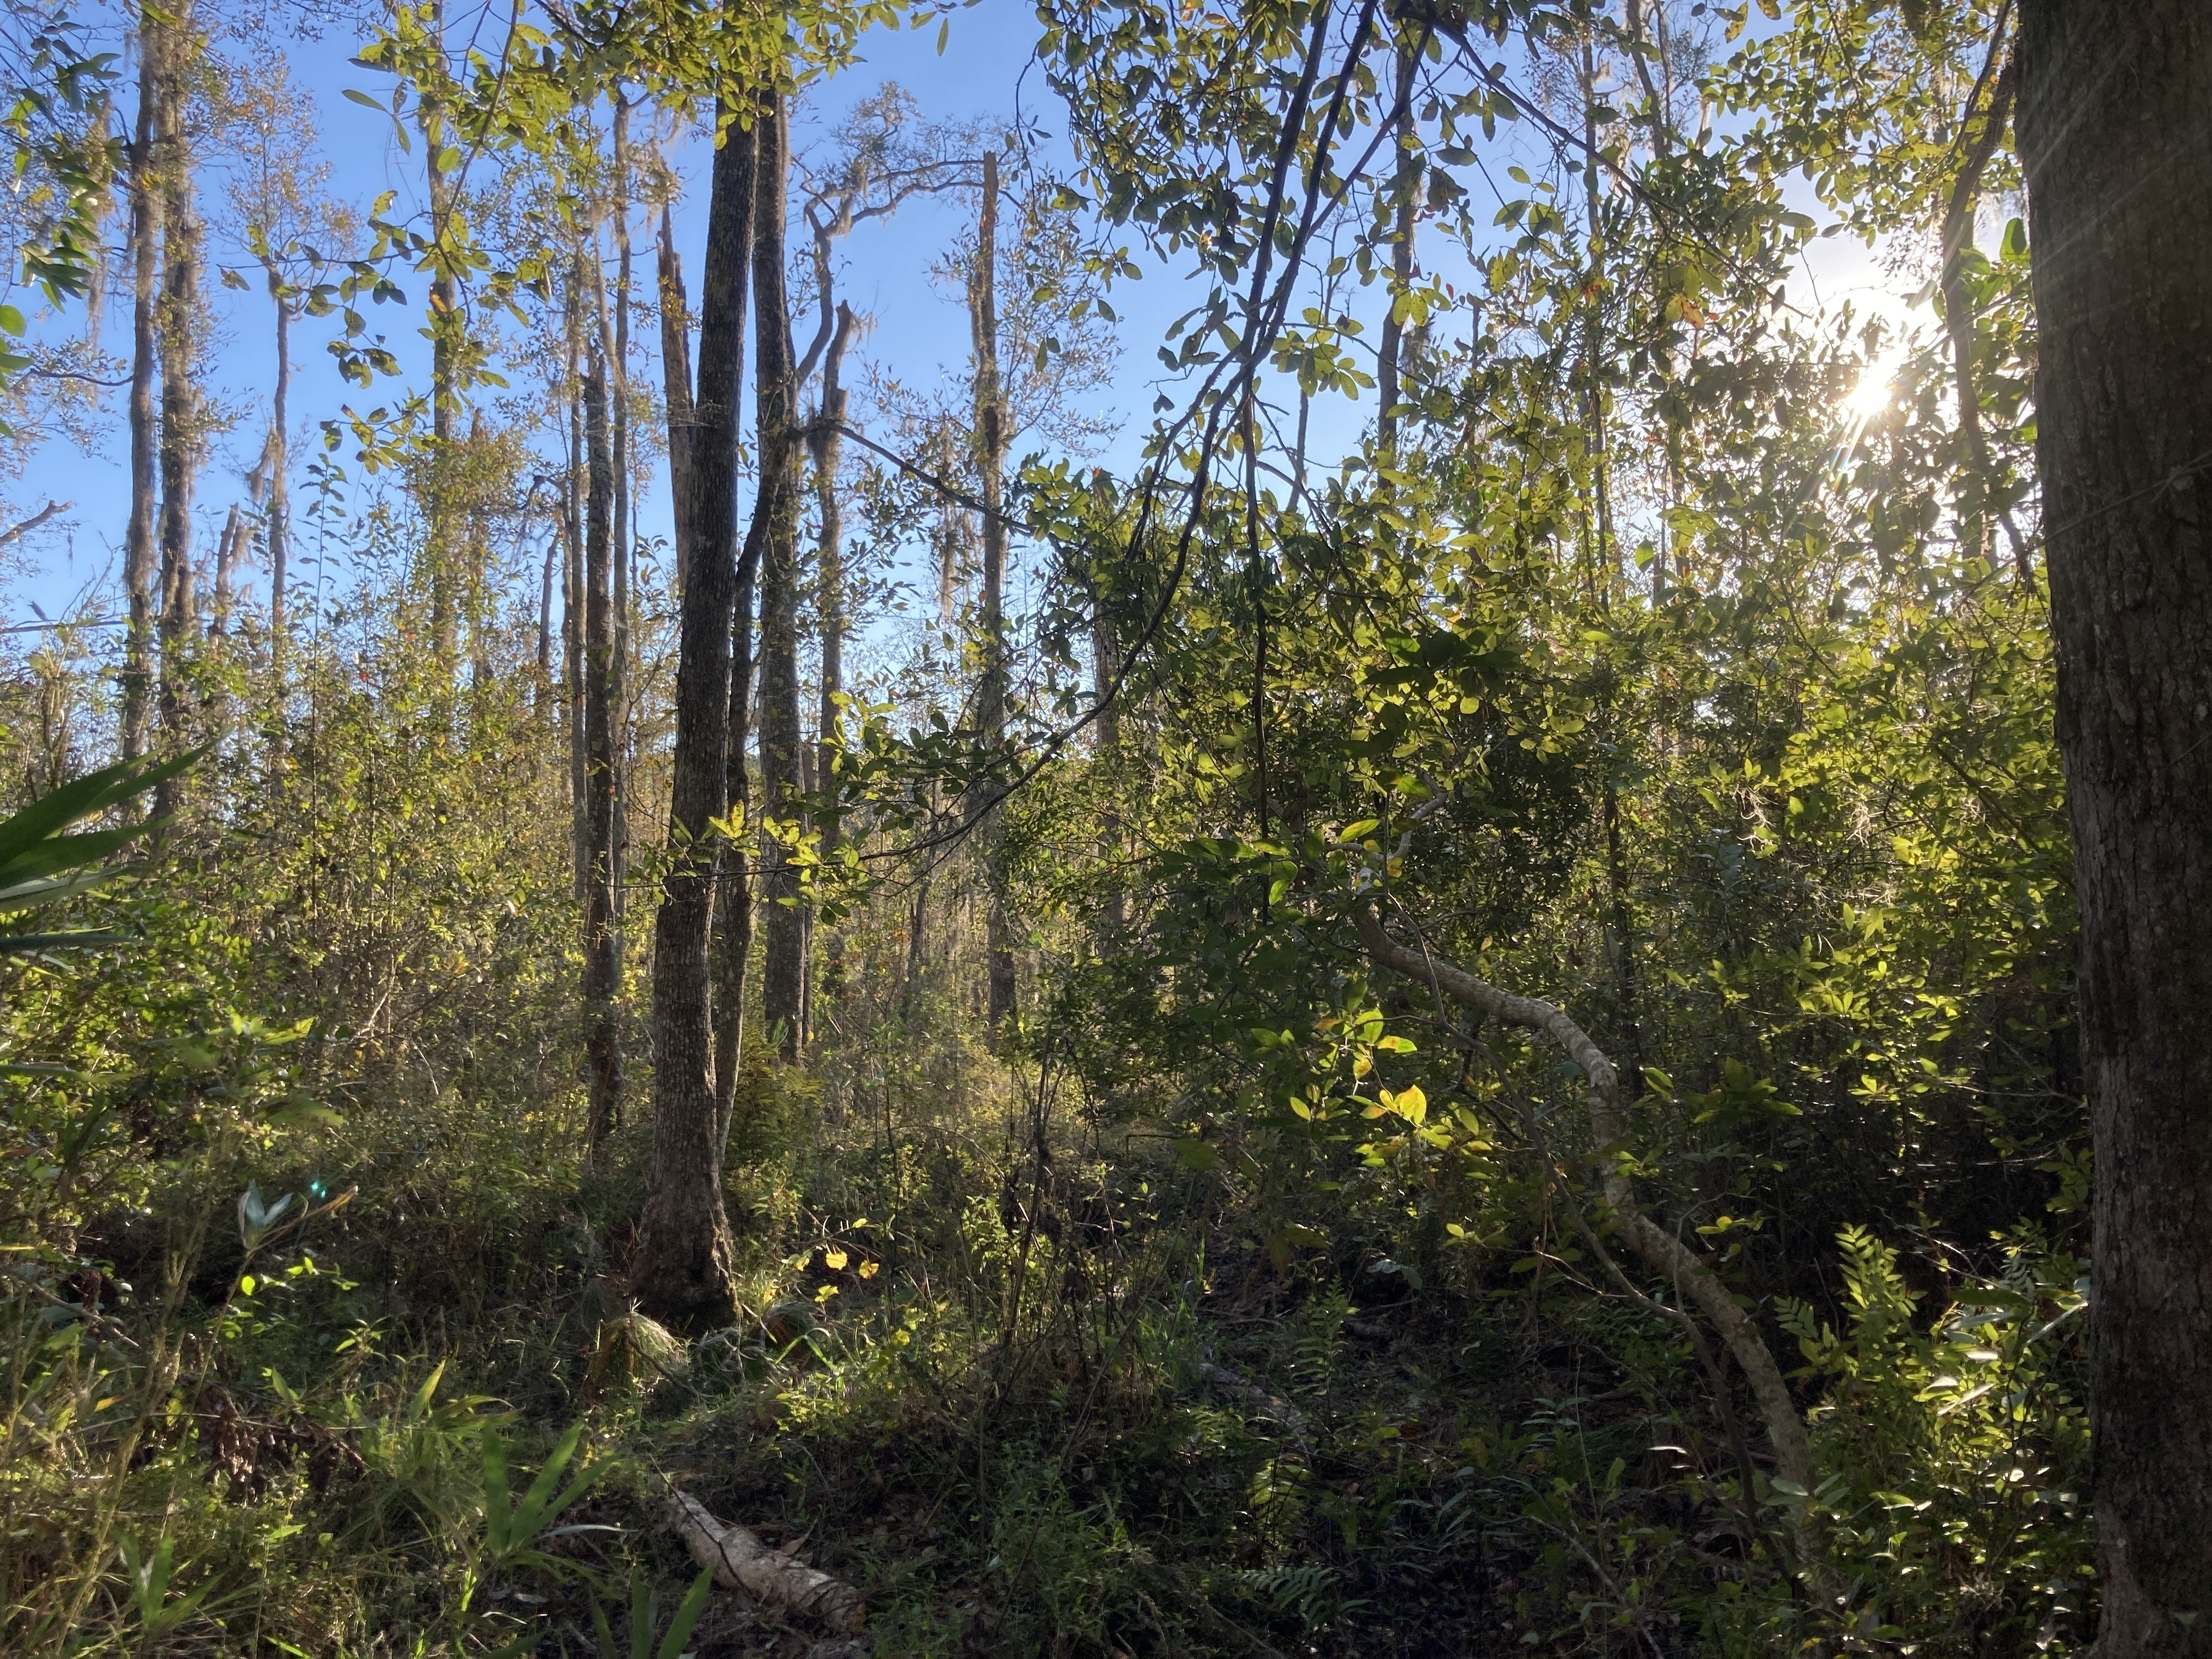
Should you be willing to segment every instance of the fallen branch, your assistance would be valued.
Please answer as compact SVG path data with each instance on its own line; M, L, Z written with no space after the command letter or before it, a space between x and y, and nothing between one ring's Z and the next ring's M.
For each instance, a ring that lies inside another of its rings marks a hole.
M833 1630L848 1635L861 1629L867 1612L860 1591L769 1547L744 1526L719 1522L699 1499L672 1491L665 1498L665 1516L701 1566L713 1571L715 1583L726 1589L742 1589L763 1602L817 1619Z
M1589 1078L1593 1154L1600 1169L1602 1189L1620 1234L1650 1269L1667 1279L1717 1329L1749 1380L1781 1477L1809 1493L1817 1482L1807 1431L1770 1347L1703 1255L1641 1212L1620 1157L1623 1146L1617 1069L1589 1036L1561 1008L1539 1000L1516 996L1391 938L1373 910L1361 909L1353 917L1359 937L1370 958L1505 1024L1544 1032L1561 1047Z

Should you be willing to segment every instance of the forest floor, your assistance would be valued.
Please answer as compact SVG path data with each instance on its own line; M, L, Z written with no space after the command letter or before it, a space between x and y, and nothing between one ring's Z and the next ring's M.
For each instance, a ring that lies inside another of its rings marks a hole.
M356 1116L296 1164L260 1159L256 1197L357 1195L246 1255L201 1194L175 1190L79 1243L113 1269L63 1321L15 1297L6 1566L15 1601L78 1626L67 1651L554 1655L1441 1655L1717 1651L1736 1595L1746 1633L1777 1588L1775 1528L1744 1514L1724 1434L1667 1402L1678 1359L1647 1317L1577 1295L1553 1305L1546 1274L1440 1249L1401 1263L1347 1228L1291 1251L1267 1249L1233 1173L1188 1169L1174 1146L1024 1109L1010 1083L902 1113L823 1109L818 1084L763 1068L734 1143L729 1198L745 1269L739 1324L674 1334L635 1313L622 1283L648 1132L633 1123L586 1169L560 1146L566 1124L453 1102ZM695 1570L664 1516L667 1484L863 1594L870 1613L858 1638L739 1593L714 1593L687 1642L672 1626ZM156 1303L167 1263L190 1262L188 1281Z

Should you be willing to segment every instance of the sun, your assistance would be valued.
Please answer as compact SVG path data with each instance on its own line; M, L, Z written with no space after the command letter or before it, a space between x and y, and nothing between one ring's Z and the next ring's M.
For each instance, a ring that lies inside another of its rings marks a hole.
M1900 353L1887 352L1869 362L1852 389L1841 398L1841 410L1860 427L1890 410L1895 396L1895 375L1900 362Z

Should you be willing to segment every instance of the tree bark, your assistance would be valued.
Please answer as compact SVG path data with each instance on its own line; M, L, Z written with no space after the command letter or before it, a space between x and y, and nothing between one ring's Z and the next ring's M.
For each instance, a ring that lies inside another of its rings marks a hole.
M449 681L458 660L459 608L451 508L453 431L461 326L456 285L447 267L434 252L429 300L432 352L432 428L434 440L428 498L430 630L440 663ZM441 249L453 212L454 187L441 163L447 143L444 95L432 86L417 100L417 125L422 142L433 247ZM440 50L441 71L446 18L446 0L425 0L428 30Z
M819 529L816 580L820 677L813 793L830 795L842 716L839 700L844 690L842 650L848 625L842 565L842 518L840 484L843 425L848 411L848 393L842 382L842 367L857 322L848 303L837 303L835 327L823 359L821 404L809 438L815 480ZM833 996L842 996L846 974L842 934L833 927L822 945L821 988ZM836 852L841 837L839 819L831 815L818 822L823 855ZM813 1025L814 986L810 980L807 1019ZM830 276L824 258L820 274L826 295Z
M270 574L270 666L272 702L281 717L284 695L289 559L289 386L290 374L289 327L292 319L291 301L279 294L276 300L276 362L269 450L270 477L266 532ZM272 268L270 278L273 288L280 280Z
M738 416L757 131L730 122L726 107L711 187L690 459L693 491L688 518L693 538L680 610L668 861L656 923L653 1018L655 1054L655 1115L649 1186L630 1268L632 1288L647 1311L685 1321L727 1317L733 1310L732 1237L722 1202L720 1127L714 1074L709 946L715 856L712 822L725 813L731 623L738 575L735 548Z
M563 394L567 407L568 454L563 485L564 599L563 626L564 686L569 769L573 886L577 902L583 902L586 893L589 845L584 697L584 532L586 462L581 399L580 258L570 264L565 318L567 354Z
M129 398L131 501L125 544L125 574L128 616L121 693L121 751L125 761L145 755L149 743L155 633L154 587L157 537L158 430L155 400L157 289L161 218L156 150L167 30L150 8L142 9L139 26L140 81L134 136L130 150L131 234L133 275L133 344Z
M161 511L160 720L165 745L173 755L191 746L187 682L198 630L193 583L192 507L201 448L202 400L195 373L195 337L200 325L200 270L203 231L194 204L191 166L183 132L186 70L194 50L192 9L178 5L160 83L156 153L162 195L163 277L157 324L161 380L159 467L162 495ZM185 782L181 775L165 779L155 789L155 815L168 818L181 802Z
M2016 132L2027 186L2039 339L2038 466L2057 661L2057 734L2067 769L2082 945L2079 995L2094 1153L2091 1391L2103 1659L2212 1653L2212 1243L2203 1211L2212 1173L2212 12L2198 0L2022 0Z
M1398 422L1395 410L1401 397L1401 360L1405 330L1397 313L1398 299L1411 288L1415 238L1415 189L1410 173L1419 161L1413 144L1412 90L1417 64L1413 38L1401 40L1397 55L1395 150L1397 169L1394 187L1400 194L1395 207L1391 258L1391 280L1387 294L1391 306L1383 320L1378 349L1378 447L1388 452L1396 447Z
M757 435L762 460L761 484L749 544L757 544L760 582L760 748L763 783L762 894L767 906L762 1012L786 1061L796 1060L806 1037L803 1027L804 928L797 865L765 823L789 820L799 787L797 526L799 452L794 419L793 353L785 276L789 116L781 94L764 95L753 265L756 306Z
M658 247L659 296L667 441L670 461L672 507L675 534L675 586L680 591L685 584L692 533L690 520L691 502L692 372L687 299L680 260L674 244L672 210L664 204Z
M974 352L975 437L983 510L978 723L983 748L994 762L983 788L995 794L998 786L998 761L1006 741L1008 678L1004 621L1004 590L1007 538L1003 511L1003 475L1007 442L1000 356L995 257L1000 188L998 153L993 149L982 159L977 240L969 294ZM1003 1024L1014 1012L1017 991L1012 924L1008 915L1002 807L985 807L978 838L988 890L987 927L987 1015L988 1039L995 1048Z
M617 262L611 370L613 406L611 428L614 519L612 659L610 703L614 722L614 817L611 899L618 960L626 903L625 874L629 860L629 689L633 681L630 629L632 573L635 547L629 438L630 386L628 376L633 257L629 217L629 103L618 85L615 93L611 140L614 170L614 232Z
M590 1101L588 1145L594 1150L617 1123L623 1075L617 1004L619 992L620 952L615 912L617 763L614 699L618 672L611 592L615 491L609 434L607 379L604 364L594 357L584 383L589 460L585 639L585 692L588 841L582 994Z
M694 1559L714 1574L714 1582L723 1589L739 1591L774 1607L816 1618L835 1631L851 1634L865 1626L866 1607L860 1591L766 1545L747 1528L720 1522L702 1503L688 1494L669 1492L664 1502L668 1524L683 1538Z

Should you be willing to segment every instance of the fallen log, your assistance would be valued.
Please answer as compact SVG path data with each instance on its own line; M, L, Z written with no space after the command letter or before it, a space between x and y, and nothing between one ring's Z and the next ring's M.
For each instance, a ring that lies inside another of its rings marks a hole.
M1543 1032L1571 1058L1588 1079L1592 1151L1604 1195L1620 1234L1652 1272L1664 1277L1715 1326L1746 1376L1760 1411L1778 1472L1802 1492L1810 1492L1818 1482L1808 1434L1771 1347L1732 1297L1706 1257L1649 1218L1639 1207L1621 1158L1625 1146L1618 1073L1609 1059L1561 1007L1504 991L1429 952L1395 940L1372 909L1355 909L1352 921L1370 959L1506 1024Z
M744 1591L766 1604L817 1619L840 1633L849 1634L862 1629L867 1612L860 1591L768 1546L744 1526L720 1522L699 1499L672 1491L665 1496L665 1517L702 1567L712 1571L717 1586Z

